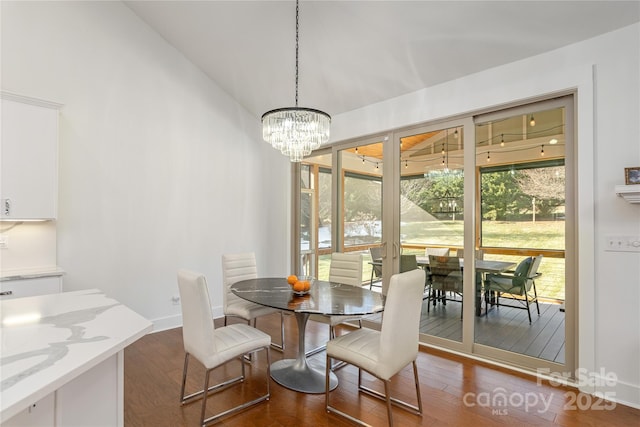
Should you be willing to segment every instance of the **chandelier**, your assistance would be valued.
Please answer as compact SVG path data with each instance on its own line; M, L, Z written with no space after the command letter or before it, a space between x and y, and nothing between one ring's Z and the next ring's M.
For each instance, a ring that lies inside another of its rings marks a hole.
M326 113L317 109L298 107L298 91L299 69L298 61L299 55L299 0L296 0L296 26L295 55L295 107L279 108L264 113L262 117L263 131L263 139L277 149L290 158L291 162L298 162L329 140L331 117Z

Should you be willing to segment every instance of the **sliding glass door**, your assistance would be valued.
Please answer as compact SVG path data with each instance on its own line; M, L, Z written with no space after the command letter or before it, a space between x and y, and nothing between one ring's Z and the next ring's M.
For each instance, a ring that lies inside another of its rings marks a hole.
M382 270L383 195L382 190L384 157L383 152L383 141L380 137L361 141L337 152L337 160L339 167L336 181L340 207L338 211L338 220L341 228L339 252L352 252L361 253L363 257L363 285L371 289L381 290L382 278Z
M399 241L401 250L399 271L415 267L424 269L427 276L423 301L422 321L420 330L423 334L457 342L462 342L463 318L463 290L462 270L459 265L463 256L465 207L464 202L464 138L463 127L458 123L452 122L412 130L398 134L396 139L400 154L397 170L400 176L398 191L400 196L399 213ZM446 270L438 269L437 274L430 264L430 256L438 256L435 261L458 264L455 268Z
M391 275L412 268L422 268L426 273L420 329L422 342L523 367L571 371L575 361L575 290L576 248L571 246L576 228L570 220L575 216L571 182L567 177L573 176L573 98L569 96L492 113L446 121L338 144L304 160L298 190L298 263L306 273L326 280L331 252L360 252L363 256L363 286L385 294ZM369 326L376 327L381 318L368 318Z
M475 322L474 341L477 345L476 351L489 356L539 368L565 366L572 351L573 328L568 328L565 302L573 299L566 269L567 261L573 256L571 246L567 242L571 232L566 220L572 209L572 202L567 196L567 176L570 176L572 149L571 97L475 117L477 172L476 190L479 196L477 211L477 243L484 253L484 259L512 263L512 267L502 272L484 273L484 304L482 314Z

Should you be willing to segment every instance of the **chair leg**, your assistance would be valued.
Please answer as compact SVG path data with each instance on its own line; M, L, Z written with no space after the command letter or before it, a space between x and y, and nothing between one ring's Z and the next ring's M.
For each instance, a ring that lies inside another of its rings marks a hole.
M244 365L241 361L242 371L242 375L213 386L209 386L210 374L214 368L206 370L205 375L205 381L203 390L192 394L183 398L182 404L186 403L185 401L190 400L201 395L203 399L201 411L201 426L203 427L216 422L223 417L233 414L270 398L270 347L266 346L256 350L257 351L264 349L267 353L267 359L266 394L260 396L254 399L224 411L205 419L207 395L211 392L215 392L223 390L232 385L244 380L245 369Z
M200 426L205 426L205 417L206 403L208 392L207 392L209 388L209 379L211 370L209 369L210 370L206 370L205 375L204 389L202 404L200 422Z
M325 409L328 413L329 411L329 407L330 407L329 403L330 383L330 371L329 367L330 359L327 355L326 359L327 359L326 363L325 372Z
M536 305L538 317L540 314L540 313L538 301L537 292L536 288L535 281L532 281L533 288Z
M334 413L355 423L362 426L370 426L362 421L354 417L331 406L329 398L330 394L330 360L329 356L326 357L325 380L325 409L327 413ZM361 371L359 367L358 371L359 373L359 385L360 383L360 375Z
M421 416L423 413L423 409L421 397L420 386L418 372L416 361L414 359L413 363L414 379L416 388L416 392L418 405L418 411Z
M280 325L281 339L280 344L275 343L271 342L271 347L277 351L282 352L284 352L285 348L285 341L284 320L284 315L282 311L280 313Z
M391 404L390 391L389 383L390 385L390 380L386 380L384 381L384 385L386 400L386 404L388 416L388 419L389 427L393 427L393 420Z
M419 398L417 407L409 403L390 396L385 389L385 394L381 393L366 386L362 385L361 377L361 373L362 369L359 368L358 389L362 392L378 399L385 401L388 395L392 404L417 415L422 415L422 403ZM417 370L413 372L416 379L417 377ZM417 387L417 395L419 395L419 390ZM417 369L416 365L413 369ZM375 377L383 381L381 378Z
M183 375L181 387L181 391L180 400L181 404L183 404L185 400L185 395L184 397L186 381L188 365L190 354L186 352L185 357L183 371Z
M212 392L221 390L236 383L240 382L244 380L244 364L242 364L242 375L225 381L219 384L211 386L207 389L205 394L205 389L195 392L186 396L184 395L185 391L186 375L189 357L188 353L185 358L185 362L183 376L183 381L181 389L181 406L192 402L196 400L202 396Z

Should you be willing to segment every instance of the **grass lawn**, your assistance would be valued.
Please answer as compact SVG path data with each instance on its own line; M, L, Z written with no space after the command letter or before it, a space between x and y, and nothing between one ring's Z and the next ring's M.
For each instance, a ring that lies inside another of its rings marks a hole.
M482 245L488 247L494 247L540 249L551 249L560 250L564 249L564 221L511 222L503 221L483 221L482 226ZM456 247L462 247L463 241L463 221L427 221L405 223L401 224L402 245L448 245ZM548 257L543 259L539 271L543 275L535 281L538 295L541 299L558 300L564 300L565 260L561 258L552 258ZM318 278L323 279L328 279L330 255L320 257ZM363 273L363 282L369 282L371 272L370 259L368 251L363 253L364 260ZM522 256L486 255L484 259L490 259L519 262ZM420 250L412 250L406 249L406 253L424 253Z

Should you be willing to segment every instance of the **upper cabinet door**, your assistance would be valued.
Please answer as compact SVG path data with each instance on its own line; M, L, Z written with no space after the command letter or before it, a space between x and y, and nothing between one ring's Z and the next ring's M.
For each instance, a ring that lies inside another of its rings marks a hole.
M12 96L8 99L3 93L2 106L0 165L0 219L5 220L42 219L46 220L55 219L57 215L57 197L58 171L57 158L59 105L25 99L25 102Z

